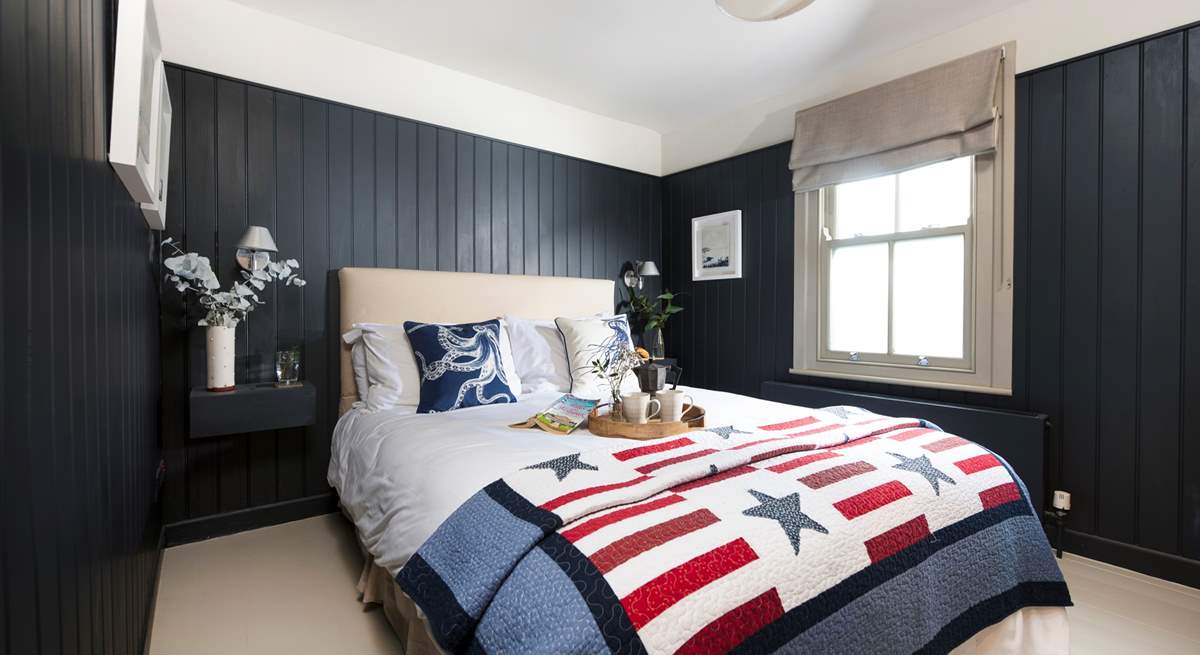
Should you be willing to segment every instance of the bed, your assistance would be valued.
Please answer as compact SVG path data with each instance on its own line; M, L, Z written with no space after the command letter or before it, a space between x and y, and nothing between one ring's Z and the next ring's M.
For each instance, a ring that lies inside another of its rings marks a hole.
M500 580L482 605L490 605L487 616L474 616L465 642L447 636L447 619L432 598L439 598L457 582L438 579L431 585L412 581L430 579L428 562L443 556L448 534L456 535L449 545L451 551L467 541L457 530L473 530L471 508L496 497L497 484L521 506L554 507L560 514L567 511L540 496L560 473L548 473L545 464L587 453L590 464L580 474L569 468L557 482L569 484L587 475L623 477L626 468L652 457L670 463L662 470L674 476L663 488L632 495L635 486L605 491L598 501L563 518L545 512L540 520L555 521L540 537L555 537L592 520L602 524L630 508L661 503L662 495L684 488L720 489L727 479L748 471L737 480L751 479L759 466L787 467L806 458L808 468L796 469L815 481L822 471L834 469L831 452L850 445L866 449L893 436L920 433L906 445L940 442L954 438L937 432L934 426L868 417L855 421L824 412L710 390L686 389L708 411L708 426L737 426L731 435L706 433L688 438L692 454L675 463L652 453L673 449L676 437L648 443L649 449L630 455L630 443L580 432L560 438L534 430L518 431L505 427L546 407L558 393L524 395L518 403L469 408L441 414L419 414L404 406L370 413L354 406L358 397L348 348L342 349L340 419L334 433L328 480L339 495L343 510L354 524L366 561L359 585L364 602L381 604L409 655L441 652L438 640L456 650L475 648L492 651L615 650L665 652L681 650L722 651L737 647L744 651L813 649L848 652L929 650L962 653L1067 653L1068 637L1064 605L1070 604L1064 587L1043 536L1027 531L1021 540L1032 554L1013 557L1003 544L980 557L980 571L1028 567L1019 560L1036 560L1043 570L1014 572L1037 578L1039 593L993 608L967 622L960 615L957 627L908 625L887 635L887 643L845 637L856 631L805 629L805 638L820 639L822 635L840 635L833 641L804 641L790 631L784 640L754 622L763 616L750 601L735 603L734 611L720 604L742 592L735 588L715 587L713 606L668 608L655 623L672 627L693 621L721 628L716 632L699 629L680 635L678 628L654 631L635 616L635 630L600 630L602 641L588 641L596 631L585 625L587 635L571 642L568 616L546 634L538 634L538 614L553 615L553 608L537 612L535 600L523 599L510 608L511 618L503 613L505 598L515 594L504 585L517 585L532 556L522 553L496 572L490 558L467 556L455 572L470 587L480 587L489 576ZM507 314L538 318L612 312L613 282L585 279L350 268L339 271L342 331L357 323L401 323L405 320L460 322ZM863 610L873 611L884 622L878 599L865 606L861 599L830 605L829 596L835 584L822 595L814 589L805 603L785 597L793 619L819 604L831 608L819 627L860 622ZM890 603L898 618L922 619L934 596L945 593L946 580L921 581L921 575L906 578L907 597L921 599L910 612L903 609L904 603ZM776 519L750 524L781 544L787 555L788 541L778 537L785 532L800 557L800 544L810 543L820 522L788 531L789 523ZM877 575L881 567L860 562L849 554L835 557L824 555L813 561L812 568L829 569L833 578ZM853 443L822 442L825 434L791 437L761 448L751 442L783 439L780 431L756 433L762 427L805 425L806 430L787 429L788 435L826 425L838 425L841 434L857 431ZM1013 516L1003 524L1036 523L1031 511L1005 497ZM627 556L615 576L637 574L636 567L662 565ZM1001 462L988 464L980 475L1004 481L1008 471ZM750 459L731 461L722 449L736 441L740 452L759 454ZM612 601L602 612L615 611L627 624L634 611ZM968 484L959 471L953 487L941 482L948 495L967 490ZM930 522L954 522L933 504L926 513ZM707 612L740 619L723 623L701 616ZM733 493L710 494L713 503L728 502ZM935 541L942 533L934 523L924 542ZM906 503L936 503L915 497L902 499ZM588 483L587 490L620 486ZM739 635L734 643L721 642L731 634ZM844 487L858 482L833 480ZM504 635L508 641L494 642L495 635ZM987 453L966 458L979 462ZM960 439L962 449L976 447ZM514 520L506 512L496 520ZM858 422L884 421L869 427ZM686 516L709 512L704 507ZM697 450L707 442L714 447ZM928 567L918 573L930 576ZM985 511L990 503L983 494ZM397 577L407 585L403 591Z

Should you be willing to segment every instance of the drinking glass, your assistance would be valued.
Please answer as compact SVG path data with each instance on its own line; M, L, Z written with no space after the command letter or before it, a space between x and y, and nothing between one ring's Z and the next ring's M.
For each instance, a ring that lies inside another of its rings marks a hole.
M277 351L275 360L277 381L281 385L291 385L296 384L299 380L300 372L301 356L299 348L292 347Z

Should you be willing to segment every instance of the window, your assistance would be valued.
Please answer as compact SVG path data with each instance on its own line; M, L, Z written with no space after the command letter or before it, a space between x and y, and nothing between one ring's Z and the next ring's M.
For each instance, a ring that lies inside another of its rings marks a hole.
M797 195L797 313L794 373L998 393L1011 393L1011 284L1003 269L1006 238L1002 219L995 152L934 163L894 174L834 185Z
M789 164L795 196L795 283L792 369L797 374L1007 395L1012 393L1013 239L1013 176L1015 80L1009 62L1016 43L1008 42L796 112Z
M969 267L974 208L973 157L963 157L895 174L821 189L822 225L820 287L823 320L819 324L822 359L962 368L970 368L972 344L968 342L972 306Z

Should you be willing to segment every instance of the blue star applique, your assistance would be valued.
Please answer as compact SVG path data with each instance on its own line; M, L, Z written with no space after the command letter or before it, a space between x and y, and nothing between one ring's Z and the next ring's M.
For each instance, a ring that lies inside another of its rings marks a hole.
M552 470L555 474L558 481L561 481L574 470L584 470L597 471L598 467L585 463L581 462L579 453L572 454L560 457L526 467L522 470L543 469Z
M798 555L800 540L800 530L805 529L813 530L823 534L828 534L828 530L823 526L801 511L799 493L792 493L780 498L775 498L767 494L753 490L748 491L758 500L760 505L743 510L744 515L770 519L778 522L780 526L784 531L794 549L794 553Z
M916 458L911 458L895 453L888 453L901 461L892 468L920 474L930 483L936 495L940 496L939 480L953 485L957 483L949 476L934 467L926 455Z
M750 434L750 432L743 431L735 429L732 425L728 426L705 428L705 431L716 434L724 439L729 439L732 434Z

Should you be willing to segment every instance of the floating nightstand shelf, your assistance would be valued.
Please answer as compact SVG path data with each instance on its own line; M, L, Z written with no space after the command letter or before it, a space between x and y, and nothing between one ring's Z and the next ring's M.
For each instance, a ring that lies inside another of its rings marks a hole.
M235 390L227 392L210 392L203 388L195 388L190 392L189 437L193 439L314 425L316 418L316 389L310 382L303 382L287 387L278 387L272 382L254 384L238 385Z

